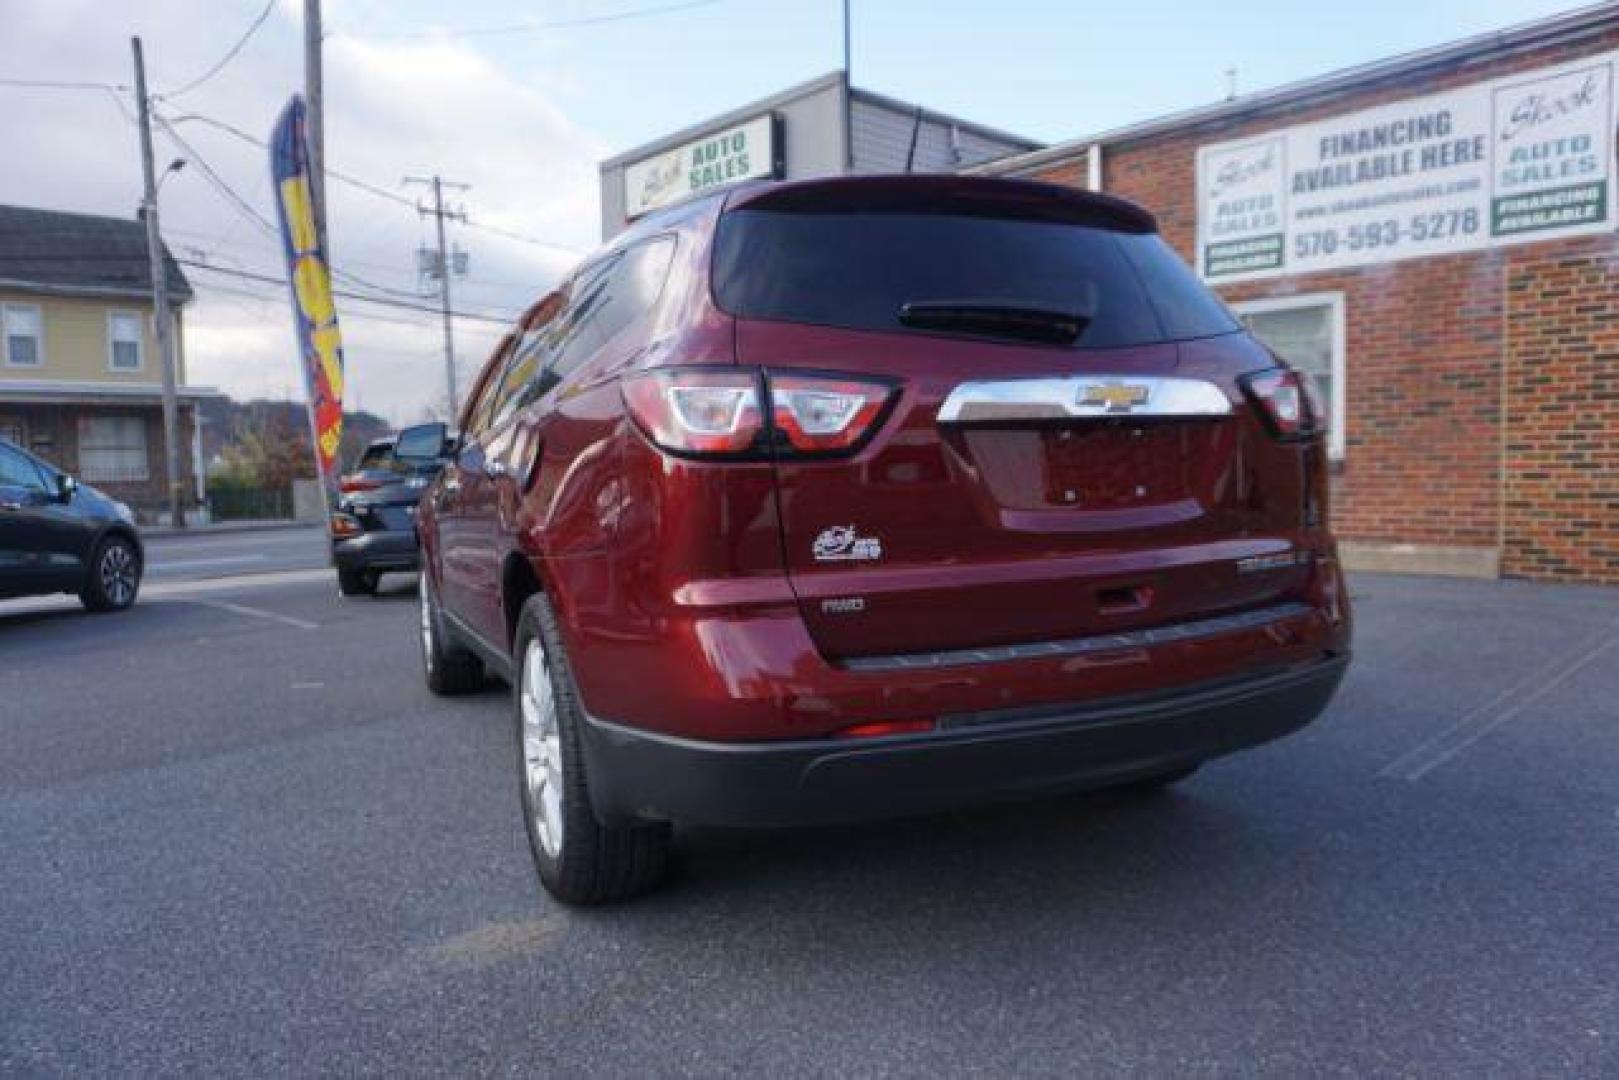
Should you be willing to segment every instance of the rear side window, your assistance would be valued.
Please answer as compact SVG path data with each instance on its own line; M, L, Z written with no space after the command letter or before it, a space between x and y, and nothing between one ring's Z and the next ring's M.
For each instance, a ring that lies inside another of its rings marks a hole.
M368 446L363 452L355 466L356 471L364 470L368 468L378 468L385 467L393 459L393 447L391 443Z
M668 275L675 245L672 237L657 237L628 248L612 264L608 273L582 291L575 318L555 364L557 376L565 375L603 345L655 308Z
M530 323L517 338L492 393L485 428L492 430L551 391L567 374L596 354L599 349L654 309L668 277L676 242L672 237L655 237L613 254L577 272L554 308Z
M716 240L714 287L719 306L734 315L888 332L918 332L899 320L905 304L977 301L1079 312L1087 321L1074 346L1082 348L1121 347L1233 332L1239 324L1158 236L1056 222L936 213L858 212L793 212L741 209L722 216Z

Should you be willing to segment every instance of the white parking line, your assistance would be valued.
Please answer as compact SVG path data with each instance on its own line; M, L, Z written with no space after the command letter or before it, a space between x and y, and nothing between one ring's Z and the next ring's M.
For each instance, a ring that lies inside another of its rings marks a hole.
M298 570L275 571L199 580L153 582L150 586L142 584L141 597L181 597L190 593L252 590L289 585L298 585L324 582L330 584L336 580L330 568L311 568Z
M199 568L260 562L265 561L267 556L263 554L253 554L249 555L229 556L172 561L151 561L149 567L150 572L187 570Z
M306 630L317 630L321 626L317 623L262 609L220 600L192 600L191 603L248 616L277 622Z
M1416 781L1452 759L1490 733L1518 716L1529 706L1560 686L1601 656L1619 647L1619 636L1607 636L1569 662L1563 663L1568 654L1561 655L1529 676L1504 690L1482 706L1471 711L1442 732L1397 758L1378 772L1380 776ZM1619 620L1597 635L1609 635Z

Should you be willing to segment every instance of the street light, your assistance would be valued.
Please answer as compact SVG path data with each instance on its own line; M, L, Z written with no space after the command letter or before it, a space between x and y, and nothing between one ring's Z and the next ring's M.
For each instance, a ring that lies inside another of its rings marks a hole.
M162 175L159 179L154 190L154 197L160 192L163 184L171 174L176 173L184 169L187 163L186 159L182 158L175 158L167 167Z

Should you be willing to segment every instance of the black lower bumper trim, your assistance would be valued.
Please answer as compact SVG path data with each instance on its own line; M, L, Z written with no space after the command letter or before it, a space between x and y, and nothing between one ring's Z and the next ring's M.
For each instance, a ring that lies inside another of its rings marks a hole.
M732 826L776 826L833 822L922 813L993 799L1105 786L1252 747L1295 731L1317 717L1329 702L1347 666L1348 656L1338 655L1262 676L1144 696L1002 715L976 714L930 733L858 740L841 738L759 743L723 743L679 738L594 719L587 720L583 741L593 803L603 821L650 819Z
M415 531L394 530L367 532L350 539L340 540L333 542L333 560L339 570L392 570L405 571L418 569L419 563L419 549Z

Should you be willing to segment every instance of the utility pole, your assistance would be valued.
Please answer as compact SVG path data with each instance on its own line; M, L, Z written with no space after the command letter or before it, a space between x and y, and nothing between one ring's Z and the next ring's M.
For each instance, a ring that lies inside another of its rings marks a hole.
M328 265L333 264L327 228L327 208L325 196L325 171L324 134L321 0L304 0L304 45L305 89L310 157L310 173L313 207L317 234Z
M433 196L432 206L418 205L419 214L432 215L436 220L437 249L435 264L439 279L443 329L449 422L453 423L459 412L453 337L451 294L452 259L445 238L445 218L466 221L465 209L446 210L443 200L443 190L450 187L465 192L471 185L443 180L437 173L431 177L405 177L406 184L419 184L431 187Z
M178 427L178 407L172 318L170 313L166 267L160 228L151 128L150 103L147 92L141 38L132 37L144 186L143 217L146 229L154 308L155 331L161 358L162 400L165 452L165 475L172 525L177 529L185 527L179 466Z

